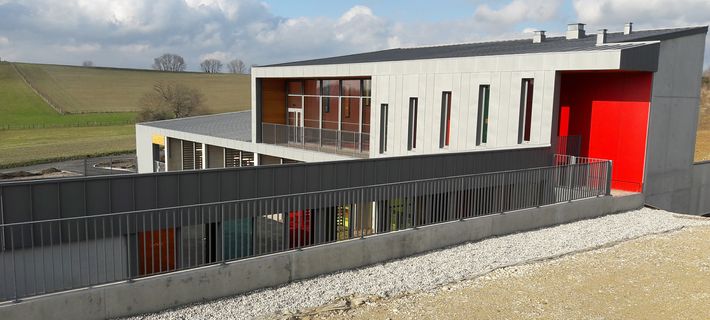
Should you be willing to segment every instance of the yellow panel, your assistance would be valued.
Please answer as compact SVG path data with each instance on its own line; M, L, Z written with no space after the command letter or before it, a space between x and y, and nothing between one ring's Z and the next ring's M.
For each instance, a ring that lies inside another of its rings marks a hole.
M165 144L165 137L161 135L157 135L155 134L153 135L152 136L152 143L155 144L164 146Z

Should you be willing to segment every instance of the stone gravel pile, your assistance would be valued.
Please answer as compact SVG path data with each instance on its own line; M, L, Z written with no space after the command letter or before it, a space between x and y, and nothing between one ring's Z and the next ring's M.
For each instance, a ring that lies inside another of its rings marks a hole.
M140 316L135 319L151 319L236 318L243 319L281 317L341 300L345 297L370 296L386 297L417 292L434 290L448 284L477 277L496 269L593 249L646 235L676 230L687 226L710 225L710 220L674 214L664 211L644 208L639 210L571 223L550 228L487 239L368 267L331 274L282 286L209 302L192 305L159 313Z

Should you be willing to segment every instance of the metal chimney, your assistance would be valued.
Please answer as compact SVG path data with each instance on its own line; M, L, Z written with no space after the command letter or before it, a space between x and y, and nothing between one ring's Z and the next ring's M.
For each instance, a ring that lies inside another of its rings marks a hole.
M571 39L579 39L584 37L585 35L585 30L584 28L585 24L581 23L574 23L572 24L568 24L566 35L566 39L570 40Z
M633 31L633 27L632 29L633 23L631 22L629 22L625 24L624 29L624 35L628 35L632 33Z
M601 45L607 43L607 29L599 29L597 33L596 43L597 45Z
M537 30L539 31L534 31L533 42L534 43L539 43L544 42L546 37L545 35L545 31L543 30Z

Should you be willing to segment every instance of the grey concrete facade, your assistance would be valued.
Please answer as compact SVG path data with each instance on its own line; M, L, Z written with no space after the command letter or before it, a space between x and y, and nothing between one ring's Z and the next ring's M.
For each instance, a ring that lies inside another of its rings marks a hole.
M693 163L699 107L699 98L705 41L705 33L661 41L658 71L654 73L647 139L644 190L647 203L652 206L676 212L692 213L691 202L699 202L693 195L702 196L692 189L694 176Z
M20 302L0 304L0 319L38 319L51 318L74 319L104 319L157 311L190 303L208 300L287 283L341 270L361 267L449 246L517 232L527 231L638 208L644 204L643 194L634 194L626 196L614 197L609 196L582 200L548 206L468 219L456 222L445 223L347 241L306 248L300 251L292 251L180 272L140 279L130 283L125 282L28 299Z
M703 215L710 214L710 162L694 163L692 170L692 181L690 209L690 214Z

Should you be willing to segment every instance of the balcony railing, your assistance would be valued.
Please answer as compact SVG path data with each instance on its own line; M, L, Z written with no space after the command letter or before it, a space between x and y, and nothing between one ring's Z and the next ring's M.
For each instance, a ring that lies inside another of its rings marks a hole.
M262 123L262 142L268 144L272 144L329 153L352 156L362 158L367 158L369 153L370 139L370 133L364 133L305 127L278 124Z

